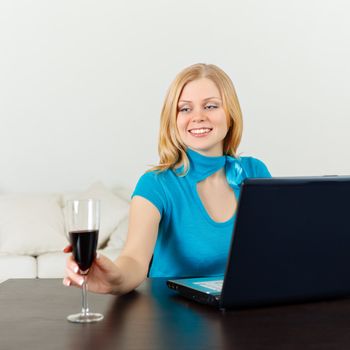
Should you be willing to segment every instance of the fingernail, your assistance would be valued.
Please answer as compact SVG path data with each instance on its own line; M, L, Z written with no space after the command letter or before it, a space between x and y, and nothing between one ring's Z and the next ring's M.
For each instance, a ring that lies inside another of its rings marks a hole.
M78 280L80 281L78 282L80 286L82 286L84 282L84 279L83 278Z
M96 259L100 259L100 253L97 253L96 255Z
M74 272L77 273L78 273L79 269L76 265L73 269Z
M69 280L64 279L63 282L64 285L68 287L71 285L71 281Z

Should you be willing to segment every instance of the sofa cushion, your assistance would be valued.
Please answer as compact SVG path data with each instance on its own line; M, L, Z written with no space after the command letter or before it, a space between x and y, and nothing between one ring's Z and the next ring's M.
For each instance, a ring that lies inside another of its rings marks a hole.
M14 255L10 255L0 254L0 280L5 280L11 278L36 278L37 274L37 265L35 257L30 256Z
M101 200L101 209L100 226L98 248L104 247L111 234L118 226L123 219L127 216L129 207L128 201L115 194L101 183L97 182L84 192L77 192L63 195L62 200L62 206L65 207L66 201L74 199L87 199L92 198Z
M68 255L62 252L54 252L42 254L37 257L37 278L63 278L65 269L66 261Z
M68 243L64 233L64 221L60 205L59 197L54 195L37 195L13 194L11 195L4 195L0 196L0 253L9 253L17 255L37 255L45 252L60 251Z

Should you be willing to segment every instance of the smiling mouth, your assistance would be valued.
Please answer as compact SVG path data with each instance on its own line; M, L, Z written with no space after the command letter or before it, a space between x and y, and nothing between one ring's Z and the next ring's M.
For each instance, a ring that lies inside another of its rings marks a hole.
M212 130L212 128L199 128L195 129L191 129L190 128L189 133L193 135L197 135L199 136L201 135L205 135L211 132Z

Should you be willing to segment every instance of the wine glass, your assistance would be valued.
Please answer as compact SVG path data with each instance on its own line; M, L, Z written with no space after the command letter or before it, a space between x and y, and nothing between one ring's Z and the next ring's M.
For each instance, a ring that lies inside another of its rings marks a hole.
M98 313L92 313L89 309L87 299L87 276L94 259L95 259L97 246L100 220L100 200L90 199L85 200L68 200L66 208L67 222L67 229L70 242L72 246L73 256L79 267L80 273L83 277L82 294L82 309L80 313L69 315L67 318L69 322L84 323L96 322L103 319L103 315Z

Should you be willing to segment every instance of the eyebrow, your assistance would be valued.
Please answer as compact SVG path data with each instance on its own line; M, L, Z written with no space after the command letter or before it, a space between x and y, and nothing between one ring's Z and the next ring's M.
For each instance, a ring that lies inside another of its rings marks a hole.
M209 97L204 99L203 101L207 101L209 100L216 99L221 101L221 98L220 97L212 96L214 97ZM193 101L187 100L179 100L179 103L190 103Z

